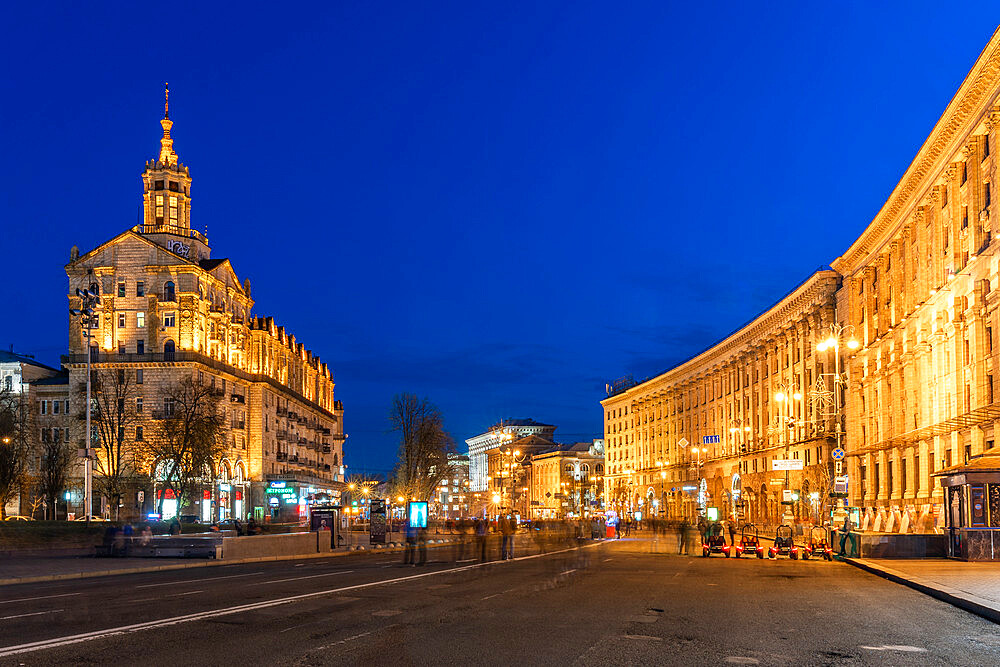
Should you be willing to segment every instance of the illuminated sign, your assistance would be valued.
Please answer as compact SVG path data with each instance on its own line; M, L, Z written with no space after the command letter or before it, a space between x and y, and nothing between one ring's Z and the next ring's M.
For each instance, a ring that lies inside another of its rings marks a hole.
M410 501L407 506L407 511L408 523L410 527L423 528L427 528L428 523L428 502L424 501Z
M227 483L221 483L220 482L219 487L221 491L230 491L231 489L231 485Z
M719 511L717 507L707 507L707 517L709 521L718 521L719 517Z
M269 488L274 489L283 489L287 487L287 482L283 481L273 481L269 483Z

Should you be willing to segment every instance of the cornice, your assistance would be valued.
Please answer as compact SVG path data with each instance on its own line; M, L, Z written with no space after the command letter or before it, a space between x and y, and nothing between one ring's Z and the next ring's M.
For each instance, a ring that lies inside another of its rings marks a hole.
M983 117L988 115L997 92L1000 73L1000 28L993 35L904 174L875 218L844 254L832 263L833 268L846 276L852 275L860 263L884 243L888 234L901 224L914 209L922 197L934 184L951 159L967 144L969 135L974 131Z

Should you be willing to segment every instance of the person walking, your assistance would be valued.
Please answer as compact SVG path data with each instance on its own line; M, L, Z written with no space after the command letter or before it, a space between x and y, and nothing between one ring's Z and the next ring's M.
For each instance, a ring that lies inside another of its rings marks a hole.
M851 549L850 556L856 556L856 539L853 533L854 527L849 515L846 515L842 526L840 530L840 546L839 557L845 557L845 544L849 537L851 544Z
M426 537L427 529L425 528L417 528L417 536L418 552L419 558L417 564L421 566L425 565L427 561L427 535Z
M728 530L730 538L729 544L731 545L735 544L736 527L736 523L734 519L730 518L727 523L728 525Z
M678 554L688 554L688 535L691 525L686 516L681 522L679 527L678 542Z
M512 516L506 515L501 515L499 522L499 528L502 535L501 544L501 560L513 559L514 534L516 527L516 523Z
M476 546L480 553L480 558L481 562L485 562L487 559L487 552L486 548L488 525L484 518L479 517L476 518L474 527L475 533Z
M416 553L417 531L416 527L407 522L406 526L405 541L404 565L410 565L411 567L416 565Z

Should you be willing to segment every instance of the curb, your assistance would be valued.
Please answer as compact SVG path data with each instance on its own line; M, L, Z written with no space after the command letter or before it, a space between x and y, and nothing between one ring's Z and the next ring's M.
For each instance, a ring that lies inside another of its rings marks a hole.
M918 577L912 577L893 569L873 564L865 559L851 558L844 558L843 562L875 575L905 586L1000 625L1000 607L994 602L938 584L931 583Z
M403 552L404 547L388 547L380 549L368 548L361 550L352 550L321 553L312 553L292 555L272 556L226 560L208 560L189 563L182 563L166 565L67 573L61 574L18 577L0 579L0 586L103 577L198 568L280 561L341 557L358 554L370 554L374 555ZM427 545L429 549L447 546L450 542L439 544Z

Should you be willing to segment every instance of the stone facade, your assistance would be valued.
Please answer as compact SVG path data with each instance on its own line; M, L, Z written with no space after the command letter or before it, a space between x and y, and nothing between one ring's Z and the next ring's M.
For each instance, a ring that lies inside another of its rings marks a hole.
M470 489L475 493L483 493L489 491L491 486L486 452L510 440L530 436L537 436L550 441L552 440L556 427L552 425L542 424L530 419L507 419L491 427L486 432L466 440L470 462Z
M227 453L217 464L216 479L207 483L205 503L198 512L204 519L269 513L263 485L272 479L298 482L305 489L339 495L344 477L343 406L334 397L334 381L329 367L271 318L255 316L249 280L240 281L228 259L212 259L208 237L190 227L190 172L177 158L170 133L172 122L164 117L160 157L147 163L143 176L143 222L82 255L75 248L66 267L70 308L80 308L77 287L99 292L102 301L89 335L91 360L97 371L110 368L130 374L143 404L142 420L163 419L165 390L186 378L209 382L222 391L226 405ZM83 405L88 338L78 318L69 318L69 355L67 361L73 403ZM159 491L147 492L144 510L149 511ZM155 486L158 462L146 461ZM75 437L83 442L81 425Z

